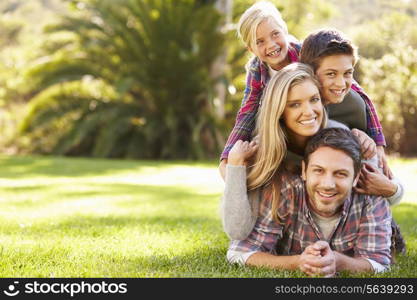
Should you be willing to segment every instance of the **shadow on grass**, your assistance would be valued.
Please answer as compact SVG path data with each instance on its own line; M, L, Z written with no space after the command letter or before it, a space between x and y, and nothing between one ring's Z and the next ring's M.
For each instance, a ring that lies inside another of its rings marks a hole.
M51 234L63 232L68 236L75 236L73 237L84 236L105 237L109 235L117 235L119 232L129 230L135 235L140 234L164 234L172 232L192 232L200 230L221 232L221 226L217 218L213 218L201 216L175 216L157 215L152 217L148 216L144 217L122 216L95 217L89 216L74 216L63 220L56 224L45 226L34 226L26 231L27 234L34 233L39 233L42 229Z
M87 184L79 190L75 189L71 190L71 187L63 188L61 184L49 185L43 185L16 187L8 187L2 188L3 191L17 195L17 193L27 193L27 196L13 197L2 200L2 205L7 205L22 209L46 209L48 205L53 205L57 203L63 203L82 200L86 204L92 200L103 199L103 205L110 205L122 209L138 208L146 204L152 204L153 210L166 208L171 209L179 208L196 204L203 204L221 197L217 194L198 194L184 187L171 186L130 184L117 184ZM43 194L42 198L37 198L36 193Z
M75 177L110 174L113 172L119 172L133 169L139 172L144 168L165 168L170 166L181 165L214 167L216 163L208 161L207 162L179 161L160 161L107 159L93 158L86 158L42 156L0 156L0 162L2 166L0 173L0 177L5 178L16 178L36 176L62 176Z

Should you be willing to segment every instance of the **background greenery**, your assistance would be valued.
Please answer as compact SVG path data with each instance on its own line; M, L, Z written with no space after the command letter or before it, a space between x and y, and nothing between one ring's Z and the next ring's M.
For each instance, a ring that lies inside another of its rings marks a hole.
M160 162L156 161L116 160L46 157L4 157L0 158L0 199L1 203L0 218L0 242L1 248L0 277L273 277L303 277L302 273L240 267L228 264L225 257L229 241L222 230L218 209L223 183L218 174L216 162L193 163L181 161ZM399 258L389 273L377 276L384 277L417 277L417 206L416 201L417 189L410 178L417 178L417 160L398 159L390 162L396 172L404 172L411 180L405 182L406 194L402 203L394 208L394 215L402 230L407 242L408 254ZM364 274L354 277L367 277L376 275ZM342 274L348 278L353 275Z
M255 1L251 0L47 0L22 1L18 0L3 0L0 4L0 128L3 138L0 143L0 151L7 153L29 153L79 156L172 159L196 159L217 157L233 124L236 113L240 105L245 82L244 66L250 56L236 36L235 25L242 12ZM388 141L388 151L405 156L414 156L417 152L415 107L417 94L416 82L417 5L416 1L296 0L274 1L288 24L290 33L301 40L314 29L325 26L333 26L347 33L359 47L362 58L357 68L356 76L375 103ZM228 10L224 3L232 4Z
M231 266L224 261L228 240L222 231L218 213L218 205L223 186L216 169L216 160L232 127L241 100L245 82L244 67L250 56L236 36L234 25L242 12L255 1L249 0L230 0L231 10L221 7L227 0L1 0L0 8L0 153L0 204L0 277L256 277L302 276L301 274ZM407 239L409 251L390 272L379 276L396 277L416 277L416 196L417 164L415 160L395 157L417 156L416 84L417 2L378 0L272 0L282 12L291 33L301 41L313 29L331 25L347 33L360 48L361 59L355 75L376 104L392 156L390 163L395 173L405 183L406 195L403 203L393 209Z

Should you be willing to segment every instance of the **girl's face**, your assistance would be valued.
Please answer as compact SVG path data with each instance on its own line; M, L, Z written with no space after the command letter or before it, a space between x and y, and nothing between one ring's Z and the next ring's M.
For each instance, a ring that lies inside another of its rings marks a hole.
M289 133L295 137L304 139L312 136L318 132L322 123L323 117L323 104L322 104L319 91L316 85L310 80L305 80L305 81L292 87L289 92L285 109L284 108L283 118L285 125Z
M249 50L253 52L260 60L268 64L272 69L279 70L285 66L289 63L287 56L288 52L288 43L286 34L280 26L272 19L267 19L260 23L256 31L256 38L255 43Z
M319 66L316 71L317 76L321 85L320 92L325 104L338 103L342 102L345 96L349 91L351 87L353 78L353 57L345 54L339 54L326 57L321 60Z

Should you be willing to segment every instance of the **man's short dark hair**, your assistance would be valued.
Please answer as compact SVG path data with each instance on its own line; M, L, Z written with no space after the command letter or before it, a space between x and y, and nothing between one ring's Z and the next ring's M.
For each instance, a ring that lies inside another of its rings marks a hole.
M321 130L310 139L306 147L304 156L304 160L307 167L310 155L314 152L321 147L329 147L338 150L342 151L350 157L353 161L354 172L354 176L356 176L360 170L362 161L361 146L357 138L349 130L341 128L326 128Z

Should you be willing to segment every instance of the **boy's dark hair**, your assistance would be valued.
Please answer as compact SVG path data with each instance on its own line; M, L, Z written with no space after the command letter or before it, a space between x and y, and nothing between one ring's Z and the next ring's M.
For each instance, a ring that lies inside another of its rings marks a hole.
M341 128L326 128L321 130L311 138L307 144L304 156L304 160L307 167L310 155L315 152L318 148L323 147L329 147L338 150L342 151L350 157L353 161L354 172L354 176L356 176L360 170L362 161L361 146L358 140L349 130Z
M329 56L343 54L352 56L353 60L353 65L355 65L358 59L357 48L353 45L349 39L345 38L340 31L333 29L322 29L312 33L304 40L300 53L300 62L307 64L313 67L315 73L318 68L322 59Z

